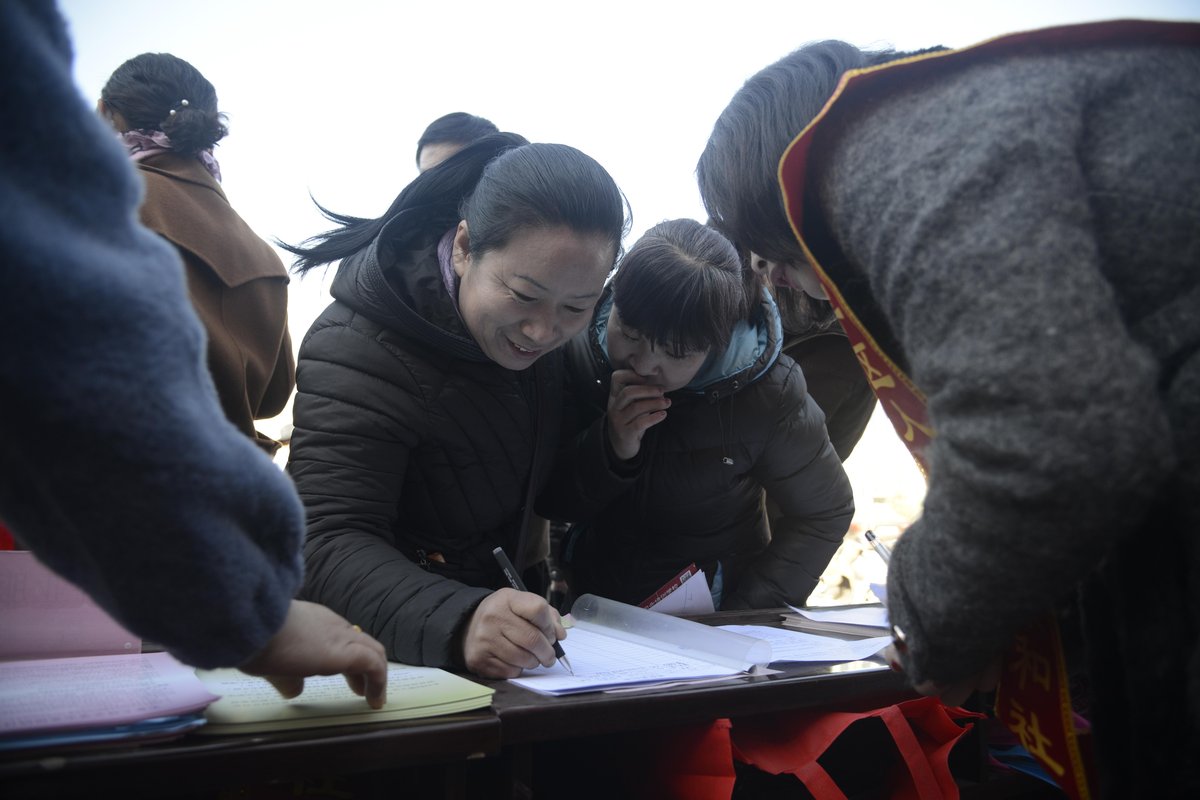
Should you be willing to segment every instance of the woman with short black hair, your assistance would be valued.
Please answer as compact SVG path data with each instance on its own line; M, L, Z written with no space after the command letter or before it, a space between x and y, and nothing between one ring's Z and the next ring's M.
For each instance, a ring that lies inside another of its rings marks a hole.
M539 504L543 515L576 523L564 539L561 558L574 594L591 593L638 605L693 562L706 573L717 609L762 608L804 604L844 537L855 509L849 481L829 441L821 411L807 393L801 368L780 352L780 325L774 302L764 288L751 304L743 289L739 256L731 243L711 227L680 218L655 225L625 255L589 327L567 347L572 403L580 431ZM768 523L763 504L764 492L781 510L776 520Z

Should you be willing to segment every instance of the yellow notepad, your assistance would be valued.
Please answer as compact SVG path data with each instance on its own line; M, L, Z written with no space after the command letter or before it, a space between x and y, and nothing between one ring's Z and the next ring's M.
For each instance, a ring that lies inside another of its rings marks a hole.
M209 690L220 697L205 710L206 723L197 732L212 734L247 733L424 718L489 707L494 689L440 669L389 663L388 701L382 709L371 709L363 698L352 692L341 675L307 677L302 695L290 700L285 699L264 679L247 675L235 669L197 670L197 675Z

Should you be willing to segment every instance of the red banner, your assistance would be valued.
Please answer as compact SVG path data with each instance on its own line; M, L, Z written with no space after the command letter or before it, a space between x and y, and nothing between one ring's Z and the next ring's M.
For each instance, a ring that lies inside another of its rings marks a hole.
M1057 620L1050 614L1017 636L1006 656L996 696L995 715L1017 738L1072 800L1088 800L1092 795L1090 787L1095 781L1090 764L1090 747L1085 751L1083 744L1088 734L1086 729L1081 730L1071 705L1069 683Z

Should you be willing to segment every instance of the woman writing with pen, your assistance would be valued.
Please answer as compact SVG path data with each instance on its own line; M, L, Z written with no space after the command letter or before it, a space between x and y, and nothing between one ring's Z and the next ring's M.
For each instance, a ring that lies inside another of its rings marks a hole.
M305 503L307 520L305 597L340 611L384 643L390 658L405 663L467 670L483 677L512 678L527 668L555 665L554 643L566 635L556 612L545 602L547 536L532 523L532 500L545 480L557 447L562 376L557 348L585 326L615 260L625 225L625 202L608 173L590 157L566 145L529 143L515 134L487 135L414 180L377 220L330 214L342 226L293 251L300 271L340 261L332 289L334 301L312 326L299 352L294 433L288 468ZM511 555L528 593L511 588L492 551L499 546Z

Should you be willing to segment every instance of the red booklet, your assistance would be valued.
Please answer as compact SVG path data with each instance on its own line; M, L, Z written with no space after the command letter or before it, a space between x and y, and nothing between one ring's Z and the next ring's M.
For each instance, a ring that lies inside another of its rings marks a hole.
M707 581L702 571L693 562L638 605L642 608L651 609L670 614L688 614L709 613L713 611L712 600ZM700 578L693 583L688 583L697 576Z

